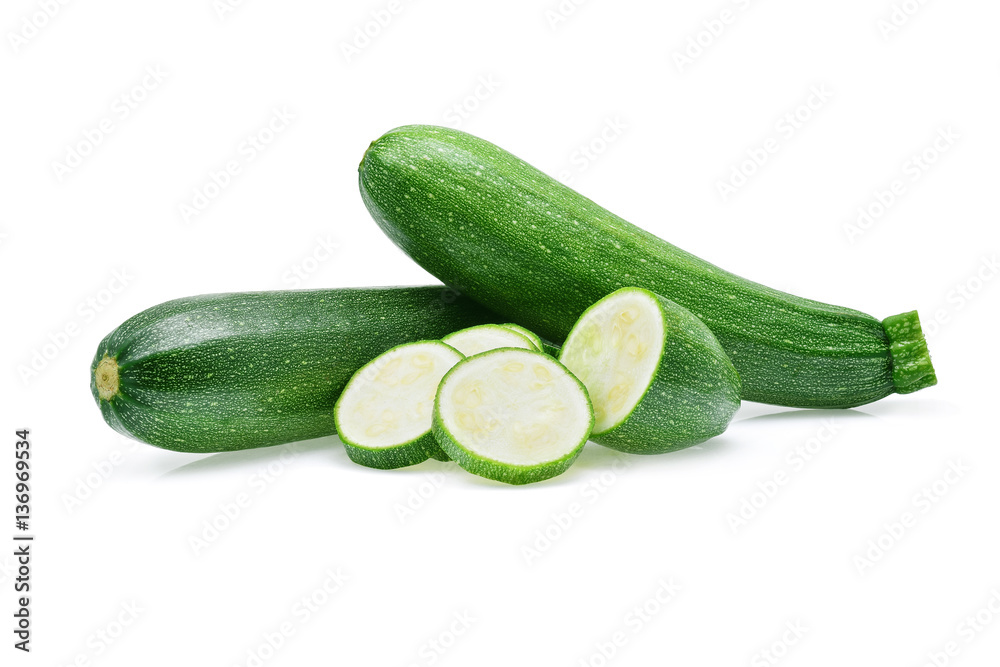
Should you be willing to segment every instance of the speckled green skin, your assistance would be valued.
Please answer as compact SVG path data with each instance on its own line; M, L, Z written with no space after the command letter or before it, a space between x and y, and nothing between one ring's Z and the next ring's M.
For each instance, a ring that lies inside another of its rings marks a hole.
M590 439L602 445L624 452L636 454L658 454L685 448L705 441L725 431L740 405L740 379L733 365L711 331L687 310L661 296L636 288L626 288L644 292L658 304L664 325L664 341L659 364L646 391L630 413L616 425L600 433L592 433Z
M367 207L384 232L415 261L438 278L553 342L561 343L578 317L589 305L621 287L638 286L663 295L691 311L711 329L741 375L745 400L800 407L850 407L874 401L896 391L905 392L930 384L933 375L896 377L894 385L893 353L881 321L863 313L789 295L728 273L634 226L491 143L456 130L429 126L407 126L391 131L369 146L360 167L360 190Z
M334 404L352 374L373 358L400 343L438 338L459 328L499 321L497 316L472 301L443 286L420 287L316 290L215 294L178 299L152 307L127 320L100 343L91 368L91 389L107 423L119 432L158 447L185 452L214 452L261 447L335 434ZM103 356L115 357L120 368L120 392L108 401L99 398L93 372Z

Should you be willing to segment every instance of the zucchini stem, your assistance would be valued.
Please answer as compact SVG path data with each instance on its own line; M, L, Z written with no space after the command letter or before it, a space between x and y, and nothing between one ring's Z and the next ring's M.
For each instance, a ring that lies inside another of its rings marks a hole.
M892 378L896 393L904 394L911 393L935 385L937 380L916 310L883 319L883 325L890 342L890 352L892 364Z

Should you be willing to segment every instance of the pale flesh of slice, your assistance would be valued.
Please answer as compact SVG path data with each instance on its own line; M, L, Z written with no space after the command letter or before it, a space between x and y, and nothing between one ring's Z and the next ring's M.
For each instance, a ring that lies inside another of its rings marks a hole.
M439 383L446 372L462 359L462 355L447 345L433 340L400 346L378 357L358 371L345 390L337 407L338 432L343 440L366 448L381 449L408 443L431 430L434 400Z
M438 411L443 425L454 440L467 450L480 457L504 464L523 466L534 466L562 459L582 447L589 433L592 422L591 408L583 387L564 367L553 359L538 352L506 349L492 352L461 362L445 380L439 393Z
M663 353L665 329L659 304L654 297L643 291L622 291L595 304L577 322L560 351L560 361L584 383L591 397L595 414L594 435L599 435L622 423L633 411L651 383Z
M506 347L518 348L531 350L535 348L530 340L518 332L501 325L481 325L460 330L446 336L441 341L453 347L466 356L471 356L486 351Z

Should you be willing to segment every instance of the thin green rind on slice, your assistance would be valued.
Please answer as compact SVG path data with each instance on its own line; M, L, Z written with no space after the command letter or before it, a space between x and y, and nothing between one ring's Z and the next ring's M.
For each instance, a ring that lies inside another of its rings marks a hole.
M456 349L465 356L472 356L488 350L504 347L510 347L526 349L535 349L530 338L506 325L492 324L485 324L459 330L444 336L441 340Z
M433 432L441 448L464 469L479 476L514 485L533 483L559 475L569 468L585 445L594 423L593 410L585 386L558 361L539 352L517 348L499 348L466 358L447 372L439 387L434 410Z
M439 341L418 341L397 346L380 355L358 370L350 380L334 407L334 418L337 431L350 459L356 463L377 469L392 469L421 463L430 457L441 460L447 460L431 432L434 400L439 382L448 370L462 359L463 355L450 346Z
M883 319L883 324L890 343L890 350L892 361L892 377L896 392L902 394L911 393L935 385L937 380L920 323L917 311L911 311Z
M687 310L661 296L640 288L623 288L602 299L586 310L571 331L560 353L560 359L588 388L598 418L590 440L620 451L638 454L653 454L675 451L704 441L723 433L740 405L740 379L730 360L708 328Z
M531 342L534 349L539 352L544 352L544 348L542 340L538 335L524 327L513 323L504 323L499 325L520 334L526 338Z

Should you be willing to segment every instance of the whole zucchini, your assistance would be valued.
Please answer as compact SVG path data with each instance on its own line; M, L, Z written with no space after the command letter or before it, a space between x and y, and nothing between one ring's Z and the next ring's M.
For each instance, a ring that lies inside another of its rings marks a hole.
M793 296L735 276L640 229L493 144L460 131L430 126L405 126L389 132L370 145L359 168L360 191L367 207L385 233L427 271L501 314L555 342L562 343L580 314L591 304L622 287L635 286L660 294L690 310L714 333L741 376L743 399L796 407L853 407L896 393L909 393L937 383L915 311L880 321L864 313Z
M352 375L375 357L398 344L424 339L436 339L463 327L504 321L481 306L443 286L412 287L258 292L203 295L164 302L133 316L103 339L91 366L91 390L107 423L119 432L158 447L184 452L213 452L261 447L335 434L334 404Z

